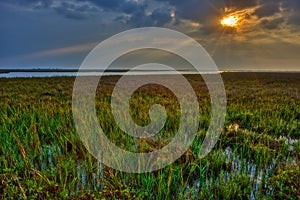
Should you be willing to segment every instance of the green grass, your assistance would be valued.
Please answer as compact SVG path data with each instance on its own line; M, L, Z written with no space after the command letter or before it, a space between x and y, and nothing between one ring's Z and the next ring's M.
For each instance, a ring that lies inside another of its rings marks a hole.
M121 172L102 165L87 151L76 133L72 117L72 90L74 77L0 79L0 198L11 199L153 199L300 199L299 169L300 143L300 74L250 73L224 73L222 76L225 84L227 97L227 113L225 125L220 138L214 148L205 158L201 159L197 156L210 121L210 97L201 76L186 75L196 93L199 101L200 125L196 138L186 153L173 164L155 172L140 174L133 174ZM110 109L110 97L115 84L119 77L105 77L100 82L95 103L99 122L109 139L120 147L135 152L149 152L161 148L170 141L178 128L180 108L175 96L165 88L154 85L143 86L131 96L131 115L137 124L144 125L150 122L148 111L151 105L158 103L165 106L168 114L165 126L158 136L152 138L140 140L123 133L116 125Z

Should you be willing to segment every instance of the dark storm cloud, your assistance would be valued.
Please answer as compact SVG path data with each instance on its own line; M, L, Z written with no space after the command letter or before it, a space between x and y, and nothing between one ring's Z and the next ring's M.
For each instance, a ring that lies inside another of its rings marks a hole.
M45 1L37 0L10 0L12 1L7 1L13 4L18 4L24 6L29 6L33 8L47 8L52 4L52 0L43 0Z
M98 10L96 7L90 4L81 4L69 2L63 2L54 7L53 8L56 12L66 17L67 18L75 19L79 20L87 18L94 15Z
M300 25L300 1L298 0L284 0L282 5L284 9L287 9L290 15L289 14L288 21L287 19L288 24L293 25Z
M288 24L296 25L300 25L300 13L294 13L293 15L289 17L288 22Z
M136 1L113 0L99 0L101 1L94 0L93 3L103 9L109 11L113 11L121 14L115 18L128 24L132 25L136 27L149 26L162 26L168 23L173 19L170 15L171 12L169 8L157 8L150 12L151 13L146 13L147 8L151 9L145 0L140 2Z
M290 8L294 9L299 11L300 9L300 1L298 0L282 0L283 7Z
M145 4L136 2L134 1L115 0L90 0L92 3L106 10L113 11L122 12L128 14L136 12L140 10L144 10L145 8ZM82 1L84 0L80 0Z
M156 25L159 26L161 26L165 24L170 22L172 19L171 15L170 17L170 12L169 10L161 9L156 9L152 12L151 16L152 20L154 20Z
M144 10L142 10L132 13L129 19L127 19L126 23L133 25L136 27L151 26L162 26L172 21L172 17L170 15L171 11L168 10L156 9L155 10L151 12L151 14L146 15Z
M170 14L171 12L169 8L150 8L146 1L142 1L140 2L131 0L127 1L121 0L87 0L65 1L58 1L48 0L44 1L36 0L13 0L14 3L18 3L20 5L29 7L33 9L46 9L46 8L55 10L59 14L67 18L78 20L84 19L93 16L102 11L107 12L112 12L116 15L115 19L116 19L137 27L146 26L162 26L172 20Z
M263 4L261 4L261 7L257 9L255 13L258 17L262 17L271 16L279 12L280 12L280 2L275 2L271 1L273 2L267 2Z
M202 21L206 19L213 18L217 15L221 15L220 14L225 7L229 7L235 9L241 9L257 5L255 1L251 0L235 1L234 3L230 0L212 0L208 1L208 0L203 1L195 0L189 0L185 1L179 0L168 0L168 2L172 5L176 7L176 14L180 17L194 21Z
M262 26L267 29L271 29L270 30L279 28L280 25L284 22L284 18L276 18L278 19L269 20L265 19L267 20L262 20L261 23Z
M12 0L8 3L16 4L18 5L27 7L34 10L47 9L52 9L64 17L79 20L84 19L94 15L99 9L91 3L87 1L64 1L44 0Z
M280 27L280 25L285 24L286 21L288 25L296 26L300 25L300 1L298 0L284 0L280 1L264 0L262 3L260 8L256 10L255 14L260 18L267 17L271 17L271 19L263 19L261 22L261 26L262 24L263 28L270 29L276 29ZM281 14L281 16L276 18L272 18L271 16L275 16L277 14Z

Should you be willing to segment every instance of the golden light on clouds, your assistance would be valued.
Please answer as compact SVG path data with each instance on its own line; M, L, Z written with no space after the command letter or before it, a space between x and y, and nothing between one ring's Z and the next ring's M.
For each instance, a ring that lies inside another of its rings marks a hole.
M224 26L235 27L238 25L239 19L238 17L234 16L230 15L232 16L225 17L221 20L221 24Z
M189 24L193 27L200 27L200 24L196 22L192 22Z
M224 13L223 17L220 21L220 24L225 27L230 27L234 28L239 32L243 30L241 29L249 29L250 27L254 27L258 22L259 24L259 19L257 19L255 15L253 15L258 8L260 8L260 6L256 6L254 7L238 10L234 10L230 8L224 8Z

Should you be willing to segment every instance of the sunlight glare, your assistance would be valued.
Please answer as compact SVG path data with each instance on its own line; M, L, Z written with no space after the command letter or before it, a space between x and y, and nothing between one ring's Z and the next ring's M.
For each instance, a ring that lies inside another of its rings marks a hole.
M225 17L221 20L221 24L224 26L234 27L238 25L237 24L239 20L239 18L231 15L232 16L226 17Z

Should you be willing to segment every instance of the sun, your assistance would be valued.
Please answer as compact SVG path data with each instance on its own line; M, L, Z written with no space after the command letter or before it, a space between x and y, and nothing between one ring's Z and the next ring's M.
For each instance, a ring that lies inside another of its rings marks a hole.
M239 18L235 16L231 15L231 16L224 17L221 21L221 25L226 26L232 27L236 27L238 24Z

